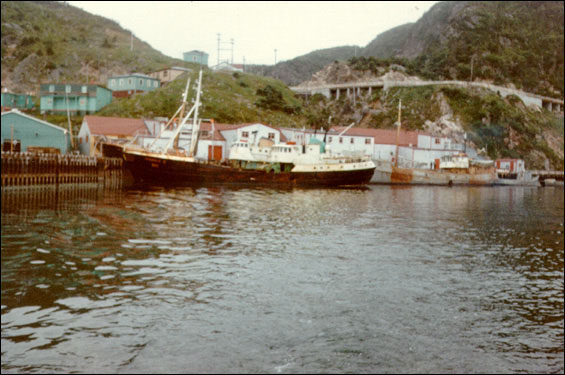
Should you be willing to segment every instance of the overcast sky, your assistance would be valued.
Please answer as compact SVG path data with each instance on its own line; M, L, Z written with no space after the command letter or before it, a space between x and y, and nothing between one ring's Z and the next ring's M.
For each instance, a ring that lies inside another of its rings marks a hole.
M346 45L365 46L379 34L392 28L410 22L416 22L436 1L387 1L286 2L230 1L226 2L196 1L179 2L155 1L126 2L118 1L69 1L70 4L91 13L116 21L125 29L132 31L136 37L148 43L154 48L171 57L182 59L182 53L193 50L200 50L209 53L209 65L215 65L218 57L218 32L221 39L220 60L231 60L231 40L233 39L233 63L242 63L245 57L245 64L273 64L275 60L275 48L277 62L288 60L315 50Z

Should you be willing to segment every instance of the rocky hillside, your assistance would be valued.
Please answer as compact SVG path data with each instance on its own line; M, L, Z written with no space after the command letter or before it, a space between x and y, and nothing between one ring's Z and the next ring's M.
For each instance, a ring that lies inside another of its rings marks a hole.
M327 65L337 60L346 60L356 56L356 53L360 53L362 48L355 46L344 46L326 49L317 50L302 56L300 56L288 61L281 62L273 66L265 65L251 65L246 67L247 72L259 75L274 77L281 80L290 86L296 85L308 79L313 73L318 71Z
M380 34L366 46L357 50L345 47L324 50L324 59L319 58L319 51L280 63L275 67L262 67L261 74L278 77L291 86L309 80L313 74L334 61L350 61L355 56L373 60L372 65L402 64L410 74L433 80L449 79L489 81L499 85L513 85L517 88L547 96L562 97L564 93L564 2L537 2L515 1L506 2L474 1L444 1L435 5L416 22L399 26ZM353 59L353 65L361 59ZM363 68L357 64L356 69Z
M563 114L557 114L537 108L525 106L520 98L514 96L502 97L489 90L442 86L424 86L422 87L392 88L388 90L376 90L370 95L365 94L354 99L342 94L338 100L329 100L320 95L316 95L310 100L308 108L310 123L318 127L324 127L330 115L334 124L347 124L355 121L360 127L373 128L393 128L398 116L398 102L402 99L402 128L425 131L437 135L448 136L462 143L466 133L469 146L494 159L502 157L524 158L529 168L539 168L564 169L564 141ZM304 84L318 84L326 82L341 83L379 78L397 81L420 80L418 76L410 76L402 65L378 65L371 69L358 70L344 62L334 62L315 74L312 79Z
M498 84L514 84L517 88L547 96L558 97L564 95L564 2L529 2L525 1L509 2L457 1L453 2L440 2L430 9L418 22L398 27L380 35L363 49L362 55L366 57L387 58L394 57L403 59L413 72L430 79L488 80Z
M85 12L78 8L59 2L3 1L1 5L1 43L2 85L17 92L37 90L40 82L53 81L106 83L107 76L135 72L146 72L159 69L169 65L183 65L182 61L170 58L155 50L146 43L133 36L133 51L131 47L131 33L119 26L116 22Z

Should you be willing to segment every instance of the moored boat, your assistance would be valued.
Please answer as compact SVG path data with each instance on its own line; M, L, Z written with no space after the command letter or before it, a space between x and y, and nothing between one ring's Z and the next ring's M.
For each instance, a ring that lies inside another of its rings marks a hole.
M541 186L539 176L535 175L530 171L526 170L524 161L520 159L497 159L495 163L497 175L496 185L523 186Z
M406 168L400 167L389 161L375 161L376 168L374 177L371 181L375 183L398 184L449 185L493 185L497 179L497 176L492 161L482 161L469 159L467 155L463 154L447 155L436 161L434 169L412 168Z
M223 162L203 160L195 157L198 140L200 122L198 116L202 76L201 70L199 78L195 104L185 117L184 115L189 83L183 97L183 103L166 126L175 129L163 131L158 139L144 147L131 144L123 146L124 166L130 170L136 181L158 184L193 185L212 185L221 184L325 187L367 185L373 175L375 166L369 158L347 158L343 156L327 153L323 142L300 146L289 144L272 144L268 142L252 146L256 151L254 155L247 143L249 154L243 157L242 149L247 147L241 142L236 142L228 160ZM191 135L190 149L187 150L174 146L181 131ZM193 114L191 127L187 123Z

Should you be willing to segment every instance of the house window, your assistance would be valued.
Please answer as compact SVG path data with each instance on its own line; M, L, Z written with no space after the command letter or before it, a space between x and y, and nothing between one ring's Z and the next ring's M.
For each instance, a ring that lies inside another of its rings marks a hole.
M197 57L195 56L193 56L193 61L197 61Z
M87 86L82 86L81 88L81 92L83 93L87 93Z
M147 87L151 87L151 81L149 80L147 80Z
M342 144L343 142L343 138L341 137L339 137L339 143Z
M156 81L154 81L154 87L158 87L158 82Z
M54 92L55 90L54 85L50 85L49 88L49 92Z
M143 81L141 78L139 81L139 85L142 86L143 86Z
M440 144L441 143L439 138L435 138L435 144Z
M350 141L351 144L354 144L354 138L351 138Z
M365 140L365 144L369 144L370 146L371 142L371 139L370 138L366 138Z
M114 87L116 84L115 78L114 80L113 78L110 82L110 86Z
M88 139L89 137L87 134L85 137L85 143L88 143Z
M124 85L124 79L120 79L119 81L119 85L122 86Z
M249 137L249 133L246 131L242 131L242 138L247 138Z
M71 87L70 85L66 85L65 87L65 91L66 93L70 93L71 91Z
M268 132L268 138L274 140L275 138L275 133L270 132L269 134Z
M130 77L128 80L128 85L131 86L132 84L132 80Z
M333 138L330 136L328 139L328 143L331 143Z

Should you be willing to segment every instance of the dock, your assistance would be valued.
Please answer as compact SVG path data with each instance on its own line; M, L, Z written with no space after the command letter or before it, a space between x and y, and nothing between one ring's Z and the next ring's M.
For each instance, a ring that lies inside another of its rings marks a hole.
M122 164L123 160L119 158L100 158L74 154L67 154L63 155L57 154L39 153L1 152L1 181L2 187L49 186L69 185L79 187L86 184L94 184L107 188L121 188L123 173Z

